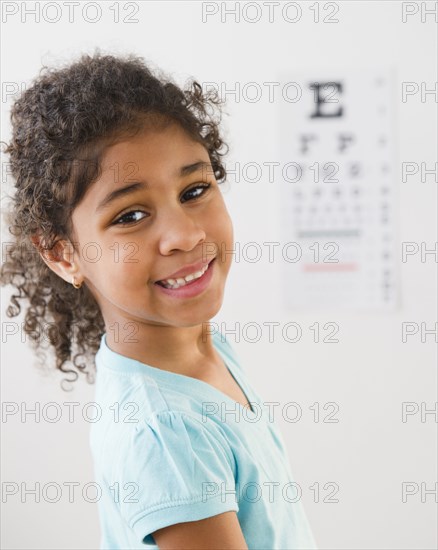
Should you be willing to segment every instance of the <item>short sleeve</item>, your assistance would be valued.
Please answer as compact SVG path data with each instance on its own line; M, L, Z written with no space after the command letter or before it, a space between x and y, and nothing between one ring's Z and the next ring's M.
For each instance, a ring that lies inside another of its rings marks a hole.
M120 442L117 464L113 473L113 480L119 482L121 488L127 486L132 488L129 498L119 498L120 513L141 543L156 548L155 543L151 535L155 530L177 523L201 520L225 512L239 510L236 494L234 457L226 439L218 426L212 421L205 423L185 413L167 411L156 414L135 426L125 442Z

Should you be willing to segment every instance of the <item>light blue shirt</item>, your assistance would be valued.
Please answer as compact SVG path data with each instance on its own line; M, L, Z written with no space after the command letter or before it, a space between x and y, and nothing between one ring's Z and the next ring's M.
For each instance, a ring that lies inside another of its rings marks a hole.
M229 511L236 511L248 549L315 549L316 545L303 508L298 484L294 483L283 438L273 421L272 412L250 385L234 350L220 333L214 333L213 343L225 364L252 406L252 411L244 407L208 383L191 377L156 368L116 353L107 346L104 333L96 358L96 379L95 402L102 417L91 425L90 442L94 462L95 478L102 492L98 505L101 528L101 549L117 549L158 548L150 534L156 530L177 523L200 520Z

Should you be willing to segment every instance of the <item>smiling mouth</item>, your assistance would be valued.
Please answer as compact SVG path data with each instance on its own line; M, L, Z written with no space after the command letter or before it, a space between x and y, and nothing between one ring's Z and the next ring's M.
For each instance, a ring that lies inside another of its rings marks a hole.
M155 284L159 285L165 288L175 290L179 288L187 286L194 283L194 282L203 277L203 276L208 269L215 258L213 258L204 268L196 272L189 274L184 277L180 277L173 279L172 278L158 281Z

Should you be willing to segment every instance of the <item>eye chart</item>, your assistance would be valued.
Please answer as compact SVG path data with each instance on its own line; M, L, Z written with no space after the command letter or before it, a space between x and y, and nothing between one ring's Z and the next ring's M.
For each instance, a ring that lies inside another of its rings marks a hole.
M286 243L294 243L283 249L282 275L285 305L293 309L338 308L361 310L390 310L397 307L396 207L393 112L392 107L396 100L391 71L354 70L341 73L314 72L306 76L282 75L284 101L280 102L278 123L279 135L278 149L282 167L282 177L279 188L277 209L282 237Z

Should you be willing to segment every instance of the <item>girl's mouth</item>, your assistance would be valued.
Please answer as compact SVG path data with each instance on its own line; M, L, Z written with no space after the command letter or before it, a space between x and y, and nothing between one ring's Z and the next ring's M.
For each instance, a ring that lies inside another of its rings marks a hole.
M207 288L213 275L215 258L210 261L207 268L201 276L187 282L181 280L178 282L172 283L176 286L172 289L169 285L165 286L165 282L161 281L154 283L160 291L170 296L177 298L188 298L199 295L201 293Z

